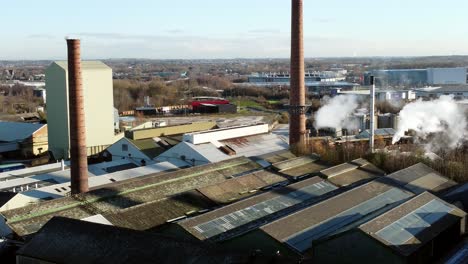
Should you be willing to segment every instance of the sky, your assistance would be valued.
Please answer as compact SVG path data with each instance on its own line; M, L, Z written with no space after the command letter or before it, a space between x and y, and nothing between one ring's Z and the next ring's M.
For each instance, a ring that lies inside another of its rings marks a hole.
M288 58L290 41L290 0L129 0L81 0L77 1L55 0L21 0L13 1L1 0L0 22L2 26L0 42L0 60L47 59L64 59L66 55L65 37L80 37L82 44L82 58L87 59L126 58L177 59L254 58ZM328 0L324 1L304 0L304 44L306 57L404 56L449 55L468 55L468 0Z

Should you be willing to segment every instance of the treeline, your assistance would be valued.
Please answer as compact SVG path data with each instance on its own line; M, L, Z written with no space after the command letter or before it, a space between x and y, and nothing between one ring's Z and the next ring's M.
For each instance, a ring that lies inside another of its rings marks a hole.
M212 76L203 76L191 79L170 81L163 81L162 79L156 78L148 82L133 80L114 80L114 106L120 111L132 110L136 107L144 105L144 100L145 96L150 96L150 104L158 106L185 104L188 99L195 96L220 96L220 92L216 91L230 89L231 83L223 78Z
M20 85L15 85L11 87L7 86L0 86L0 113L16 114L19 113L35 112L37 107L43 105L43 99L33 95L33 90L29 87L24 86Z
M314 153L320 155L322 161L332 166L351 161L358 158L364 158L376 166L382 169L388 174L408 167L421 162L425 164L447 177L459 183L468 182L468 149L463 147L453 150L437 153L439 158L431 159L424 155L425 152L414 145L399 145L400 152L383 152L369 153L369 149L368 142L343 144L339 145L331 145L327 142L322 140L313 140L308 145L302 144L293 146L292 151L299 155L305 155ZM384 141L376 137L376 147L381 149L385 147Z

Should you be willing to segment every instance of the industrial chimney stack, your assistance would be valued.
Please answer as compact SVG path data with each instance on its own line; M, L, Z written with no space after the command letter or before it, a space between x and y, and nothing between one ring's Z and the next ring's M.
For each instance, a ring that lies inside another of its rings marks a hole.
M84 99L82 83L80 52L80 40L76 39L67 39L68 55L68 62L69 112L70 128L69 126L70 142L71 170L71 190L72 194L76 194L86 192L88 191L88 169L87 160L86 137L84 106Z
M289 108L290 120L289 140L290 146L304 141L306 131L305 122L305 114L306 110L305 101L305 83L304 58L303 35L303 0L292 0L291 31L291 47L290 70L290 104Z

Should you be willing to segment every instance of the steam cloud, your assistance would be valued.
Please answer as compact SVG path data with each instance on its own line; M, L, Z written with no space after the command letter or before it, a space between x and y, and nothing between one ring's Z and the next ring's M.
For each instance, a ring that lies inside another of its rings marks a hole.
M356 129L357 125L355 122L351 122L348 117L355 111L359 104L356 96L348 95L340 95L328 100L325 105L320 108L317 112L315 116L315 123L314 125L316 129L325 128L334 128L338 127L350 129Z
M465 141L468 135L466 118L463 109L454 100L452 96L441 96L439 99L431 101L423 101L419 100L415 102L406 105L400 112L400 119L398 131L393 138L393 144L397 142L404 136L407 131L411 130L415 131L417 137L421 139L430 141L427 148L431 150L438 150L446 148L454 149Z

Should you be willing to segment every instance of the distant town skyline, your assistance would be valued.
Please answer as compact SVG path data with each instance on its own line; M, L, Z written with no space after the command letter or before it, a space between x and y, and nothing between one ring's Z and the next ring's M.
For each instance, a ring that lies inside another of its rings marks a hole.
M2 4L2 40L0 44L0 60L47 59L66 59L65 37L79 37L82 41L82 57L86 59L127 58L171 59L259 58L288 58L290 42L290 0L218 1L213 0L187 1L147 1L143 0L125 1L96 1L84 0L73 4L67 1L51 0L47 1L14 1ZM468 2L455 0L439 1L435 0L387 1L356 0L352 1L319 1L304 0L304 17L305 57L401 56L454 55L468 55L468 18L464 13L468 8Z

